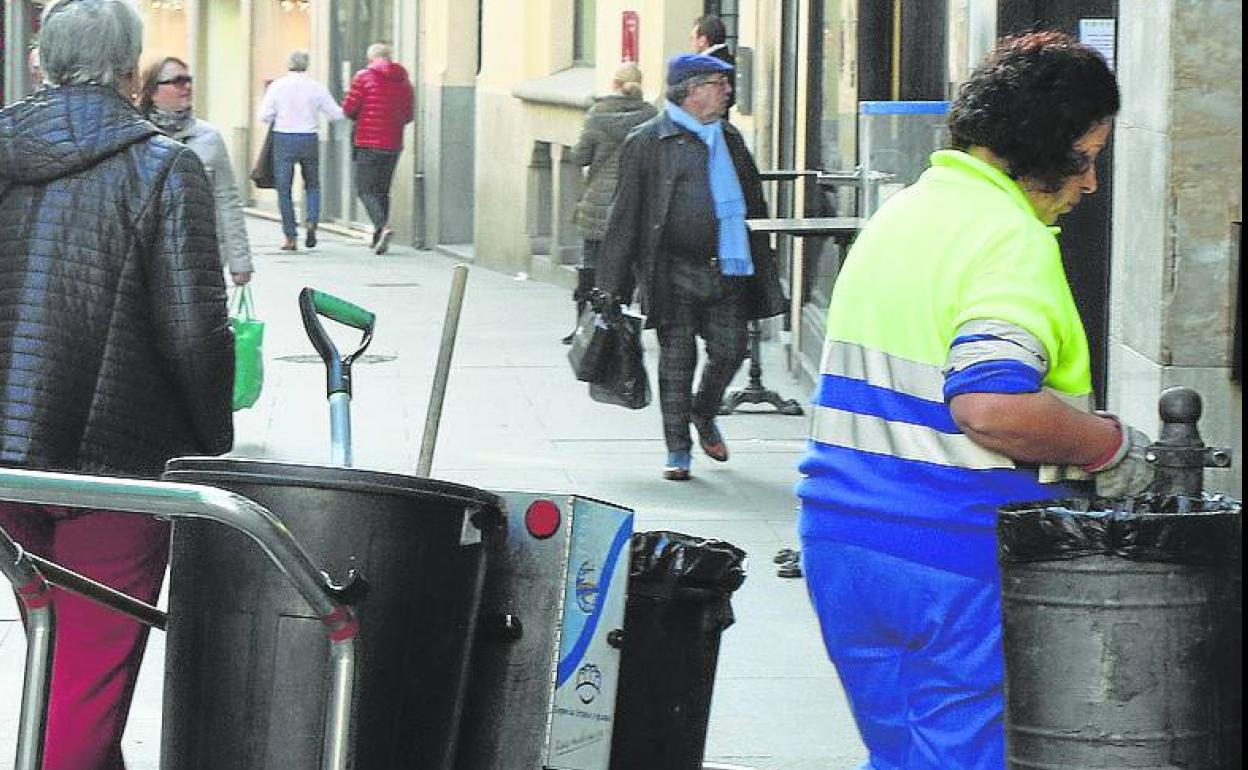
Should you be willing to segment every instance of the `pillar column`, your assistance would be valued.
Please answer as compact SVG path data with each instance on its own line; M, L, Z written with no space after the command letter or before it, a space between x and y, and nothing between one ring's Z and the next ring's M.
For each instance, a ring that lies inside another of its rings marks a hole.
M1229 379L1238 272L1232 222L1242 221L1242 4L1220 0L1160 0L1154 3L1124 3L1119 6L1118 63L1123 108L1116 122L1109 386L1109 407L1155 436L1158 428L1157 399L1161 390L1172 385L1192 386L1204 396L1205 414L1200 428L1208 444L1231 447L1241 462L1242 387ZM1242 494L1242 469L1211 471L1207 488Z

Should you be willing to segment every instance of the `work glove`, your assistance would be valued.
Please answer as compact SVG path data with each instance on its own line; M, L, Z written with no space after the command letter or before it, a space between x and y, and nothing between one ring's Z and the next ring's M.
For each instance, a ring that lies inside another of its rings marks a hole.
M1112 498L1130 497L1147 491L1155 480L1155 466L1146 459L1146 451L1152 441L1145 433L1123 423L1116 415L1104 412L1096 412L1100 416L1112 420L1118 429L1119 444L1108 458L1083 467L1094 478L1096 494L1101 497Z

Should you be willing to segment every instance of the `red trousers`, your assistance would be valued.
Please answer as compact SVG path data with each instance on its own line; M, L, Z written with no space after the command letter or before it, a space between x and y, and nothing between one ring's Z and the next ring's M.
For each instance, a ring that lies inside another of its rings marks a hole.
M125 770L120 745L147 636L147 627L123 615L67 591L54 589L56 632L44 770ZM0 524L22 548L148 603L156 603L168 561L169 525L149 516L0 502Z

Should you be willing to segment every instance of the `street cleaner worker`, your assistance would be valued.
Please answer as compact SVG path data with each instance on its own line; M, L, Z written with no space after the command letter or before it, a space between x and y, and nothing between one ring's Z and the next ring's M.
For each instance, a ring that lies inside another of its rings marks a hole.
M994 533L995 513L1005 503L1091 494L1093 479L1097 495L1120 496L1142 492L1153 476L1142 455L1149 439L1109 414L1092 413L1088 343L1064 273L1054 222L1097 188L1095 165L1120 105L1116 79L1100 54L1060 32L1039 32L1004 39L961 87L948 119L953 149L936 152L918 183L892 197L867 224L845 262L832 295L808 451L800 465L800 532L807 587L869 756L869 770L999 770L1004 767L1002 634Z
M177 455L223 453L232 447L233 348L215 224L213 189L195 152L164 134L132 107L144 27L133 0L61 0L44 7L39 46L46 84L35 94L0 111L0 466L158 479L167 460ZM50 596L57 623L42 770L124 770L121 742L147 637L146 626L78 595L54 587ZM23 548L150 604L157 601L169 554L169 523L150 516L0 501L0 524Z

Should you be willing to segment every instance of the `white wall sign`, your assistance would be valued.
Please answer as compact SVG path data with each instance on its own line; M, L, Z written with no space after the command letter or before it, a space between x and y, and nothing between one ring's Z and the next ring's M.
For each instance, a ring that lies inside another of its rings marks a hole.
M1099 18L1085 18L1079 20L1079 41L1101 53L1108 63L1111 70L1115 68L1115 43L1116 23L1115 19Z

